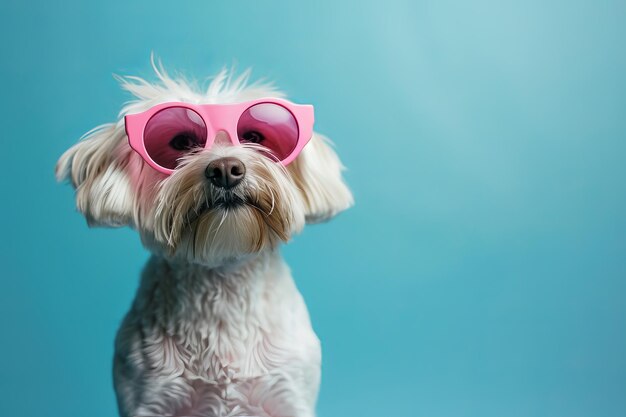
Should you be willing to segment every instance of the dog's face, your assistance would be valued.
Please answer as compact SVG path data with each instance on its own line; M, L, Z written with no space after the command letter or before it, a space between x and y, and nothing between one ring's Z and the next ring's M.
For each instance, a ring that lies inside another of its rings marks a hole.
M225 70L215 77L204 95L194 91L184 82L171 79L162 69L156 69L160 82L155 85L134 77L121 79L122 86L138 98L124 107L118 122L101 126L90 132L60 158L55 172L59 180L70 179L76 190L77 207L86 217L90 225L116 227L128 225L138 230L145 245L155 253L183 261L215 266L224 264L275 246L301 230L305 223L327 220L352 204L352 195L341 177L342 165L326 139L315 133L298 157L286 167L270 159L255 145L233 145L225 132L218 132L212 147L187 154L171 176L161 173L149 166L128 144L123 116L143 111L159 103L175 101L194 103L235 103L265 97L282 97L272 86L255 84L246 87L247 74L233 80Z

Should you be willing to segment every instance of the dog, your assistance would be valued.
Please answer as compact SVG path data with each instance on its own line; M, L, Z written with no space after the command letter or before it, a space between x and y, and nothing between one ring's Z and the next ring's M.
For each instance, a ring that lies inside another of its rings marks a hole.
M170 76L154 59L155 82L136 77L115 77L135 98L124 106L117 121L94 128L60 157L55 170L58 181L69 180L75 189L76 205L90 226L132 227L152 254L143 271L136 296L116 335L113 376L120 416L211 416L314 417L320 378L321 350L304 302L278 249L307 224L328 220L353 205L353 197L342 176L344 168L328 139L313 131L313 106L292 104L272 83L250 81L250 71L237 76L233 70L222 70L202 89L181 77Z

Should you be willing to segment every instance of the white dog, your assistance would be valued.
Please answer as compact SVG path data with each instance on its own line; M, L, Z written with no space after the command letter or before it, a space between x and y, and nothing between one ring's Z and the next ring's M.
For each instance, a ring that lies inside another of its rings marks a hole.
M153 84L136 77L120 78L121 86L137 98L122 109L119 121L92 129L60 158L55 172L59 180L69 179L76 190L77 207L91 226L129 226L137 230L145 246L153 253L144 270L137 295L118 332L115 345L114 382L121 416L238 416L313 417L320 378L320 344L311 327L307 310L277 247L308 224L329 219L352 204L352 196L341 177L342 165L326 139L312 131L312 107L290 104L271 84L247 84L248 73L235 78L226 69L218 74L203 93L186 81L170 77L160 66L154 65L159 81ZM260 102L269 106L270 122L246 108ZM247 121L257 126L257 130L245 131Z

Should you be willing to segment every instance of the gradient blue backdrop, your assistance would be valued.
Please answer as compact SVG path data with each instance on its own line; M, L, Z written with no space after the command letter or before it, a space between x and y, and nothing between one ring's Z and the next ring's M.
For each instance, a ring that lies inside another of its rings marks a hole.
M148 255L131 230L90 230L75 209L71 187L53 182L55 159L88 129L113 119L128 96L119 90L111 73L151 76L148 57L153 49L170 69L203 79L224 65L253 66L254 74L275 80L296 101L316 104L317 129L333 138L349 170L346 176L356 196L356 206L329 224L309 228L284 251L307 301L324 349L323 381L318 410L320 417L347 416L503 417L526 416L626 416L626 185L626 4L622 1L437 1L394 2L110 1L97 2L3 1L0 7L0 67L2 119L0 342L0 416L114 416L116 411L110 372L114 333L133 296L140 270Z

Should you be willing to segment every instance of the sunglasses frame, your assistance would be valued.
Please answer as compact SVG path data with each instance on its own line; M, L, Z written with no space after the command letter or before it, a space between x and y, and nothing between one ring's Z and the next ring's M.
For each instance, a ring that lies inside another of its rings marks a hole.
M207 135L204 149L210 149L218 132L223 131L227 133L233 145L240 145L237 132L237 126L242 115L247 109L259 104L275 104L281 106L291 113L298 126L298 136L296 145L290 154L278 162L286 166L296 158L312 137L314 120L314 107L310 105L296 104L284 99L274 98L263 98L255 100L230 104L196 104L181 102L168 102L156 105L141 113L125 115L125 128L129 143L132 149L138 153L151 167L160 172L168 175L176 170L165 168L154 161L146 150L144 138L145 127L153 116L163 110L170 108L185 108L193 111L201 117L206 127Z

